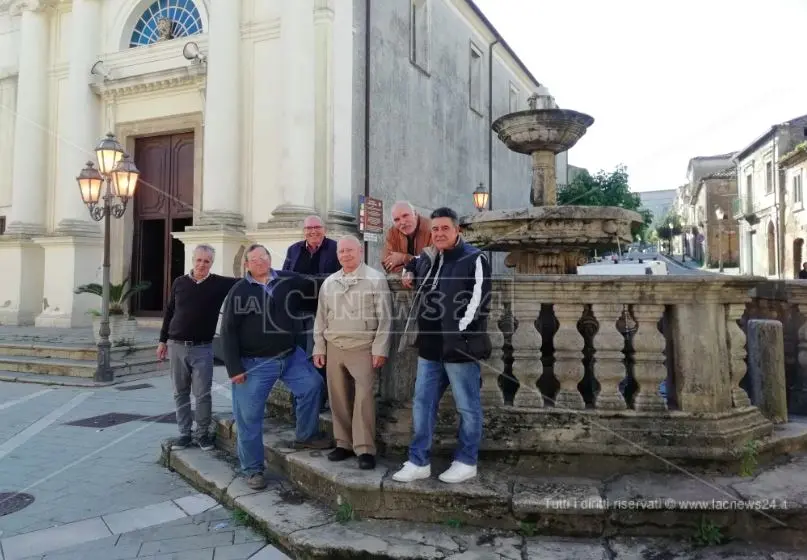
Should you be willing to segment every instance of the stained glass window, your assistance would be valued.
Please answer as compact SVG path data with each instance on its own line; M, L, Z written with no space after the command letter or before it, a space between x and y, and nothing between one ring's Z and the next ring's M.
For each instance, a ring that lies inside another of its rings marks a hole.
M201 33L203 28L200 14L193 0L156 0L142 14L135 25L130 41L130 48L152 44L159 41L178 38Z

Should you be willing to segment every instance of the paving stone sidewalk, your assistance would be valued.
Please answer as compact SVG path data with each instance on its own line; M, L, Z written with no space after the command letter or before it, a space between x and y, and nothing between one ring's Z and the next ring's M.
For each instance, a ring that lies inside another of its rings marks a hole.
M164 376L103 388L71 388L0 382L0 493L28 493L34 501L19 511L7 512L0 497L0 560L19 560L23 558L122 560L129 558L214 558L249 558L266 544L258 534L235 524L229 509L210 510L218 505L159 464L160 442L177 434L173 416L174 405L169 378ZM214 413L231 410L226 375L217 367L213 399ZM254 558L281 558L263 554ZM202 503L207 511L197 511Z

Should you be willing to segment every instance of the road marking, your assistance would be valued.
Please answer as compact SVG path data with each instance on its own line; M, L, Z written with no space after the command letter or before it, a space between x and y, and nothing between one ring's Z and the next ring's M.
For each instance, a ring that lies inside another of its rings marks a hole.
M232 400L232 394L231 390L220 384L216 382L213 382L213 390L217 393L225 397L229 400Z
M35 398L42 395L53 391L53 389L46 389L25 396L14 400L5 402L0 405L0 411L11 407L17 404L20 404L27 401Z
M62 416L80 404L94 393L92 391L79 394L68 402L23 430L2 444L0 446L0 460L23 444L58 420Z

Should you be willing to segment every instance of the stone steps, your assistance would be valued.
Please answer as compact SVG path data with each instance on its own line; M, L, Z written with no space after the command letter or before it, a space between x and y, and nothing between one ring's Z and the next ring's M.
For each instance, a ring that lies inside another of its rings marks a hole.
M0 343L0 357L21 357L52 358L66 360L85 360L96 361L98 350L95 344L43 344L18 342L16 343ZM147 343L124 347L112 347L112 361L118 362L124 359L148 358L155 356L156 344Z
M97 365L97 358L87 359L73 359L45 357L0 355L0 370L8 372L86 378L93 378ZM169 361L159 362L154 354L152 349L152 357L133 357L113 354L111 363L115 377L122 377L157 371L167 370Z
M434 524L362 517L353 504L343 499L340 506L331 508L299 491L291 480L280 474L267 472L268 487L261 491L250 490L234 470L234 461L224 452L204 452L199 449L172 451L166 441L162 448L162 464L227 506L241 511L274 542L294 558L361 558L387 560L445 559L450 560L519 560L523 558L563 560L632 560L645 559L716 560L720 558L738 558L776 560L805 560L804 550L739 541L715 545L721 535L710 525L702 524L685 538L638 537L608 534L593 538L581 538L541 535L547 531L542 523L521 524L516 531L496 528L495 520L488 526L468 526L447 515Z
M448 465L436 459L431 479L404 484L393 481L390 474L401 465L381 458L374 471L359 471L354 460L337 463L328 462L326 452L294 451L284 444L294 437L292 425L273 422L264 432L265 455L271 467L284 474L303 493L335 509L347 502L361 518L391 519L412 522L443 523L447 520L473 526L513 530L527 526L540 534L587 538L621 535L678 537L695 533L706 523L714 525L723 535L791 546L807 546L807 493L807 454L783 458L778 465L756 470L753 477L694 474L669 464L670 473L641 471L605 478L509 475L506 471L483 466L476 480L457 485L447 485L438 481L436 475ZM217 447L232 455L236 435L230 418L220 418L217 423ZM807 425L795 424L782 431L784 438L802 437Z

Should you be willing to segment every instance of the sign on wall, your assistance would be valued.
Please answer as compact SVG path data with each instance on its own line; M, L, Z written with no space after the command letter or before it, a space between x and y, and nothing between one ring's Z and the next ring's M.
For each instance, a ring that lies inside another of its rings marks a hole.
M366 241L380 242L383 234L383 203L380 199L359 195L359 231L363 236Z

